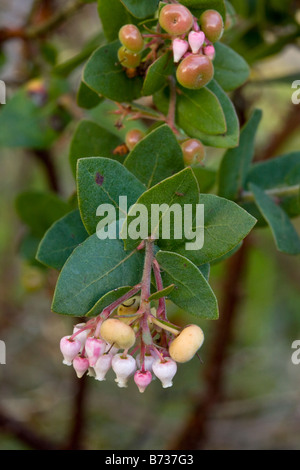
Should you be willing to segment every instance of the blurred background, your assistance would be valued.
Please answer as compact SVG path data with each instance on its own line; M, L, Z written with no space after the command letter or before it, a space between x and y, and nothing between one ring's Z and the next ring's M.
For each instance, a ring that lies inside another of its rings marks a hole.
M117 389L111 372L106 382L99 383L89 377L78 381L73 370L62 365L59 343L61 337L71 332L75 320L53 314L50 309L57 273L44 268L32 260L38 237L29 235L16 210L16 197L20 192L50 190L66 199L71 198L75 187L68 161L70 140L78 120L84 116L96 116L99 122L123 136L128 128L118 131L113 126L115 117L107 113L107 103L87 112L77 106L75 98L80 81L82 65L94 48L104 40L95 2L71 9L65 22L62 17L46 32L28 41L21 39L19 29L31 24L39 27L72 3L63 1L0 0L0 78L7 84L7 103L32 79L41 76L54 84L55 108L46 116L53 135L38 129L38 133L49 140L42 150L30 147L35 121L39 127L41 116L35 120L24 105L11 110L9 124L1 119L5 104L0 106L0 338L6 345L6 365L0 364L0 449L82 448L89 449L300 449L300 367L292 364L292 342L300 338L300 259L277 253L269 229L255 230L237 256L212 267L211 282L225 316L218 322L199 322L207 336L201 353L202 363L197 359L180 366L171 389L163 390L157 380L142 396L132 382L127 389ZM257 158L266 154L279 155L300 149L300 107L291 103L293 80L300 79L300 2L258 1L232 2L237 10L236 23L225 39L252 64L251 80L232 97L248 118L254 108L262 108L264 115L257 141ZM193 318L169 305L170 319L182 324L194 322ZM207 166L217 169L223 152L211 150L207 159ZM189 431L197 424L200 430L194 441L188 439ZM300 231L300 218L293 220ZM7 31L14 32L8 39Z

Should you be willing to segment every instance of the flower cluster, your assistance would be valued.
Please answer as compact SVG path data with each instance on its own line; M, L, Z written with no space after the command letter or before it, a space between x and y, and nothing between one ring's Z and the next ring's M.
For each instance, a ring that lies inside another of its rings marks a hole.
M146 326L142 324L145 318L140 312L140 296L135 296L125 300L120 299L102 312L99 316L88 321L75 326L72 335L63 337L60 342L60 349L64 358L63 363L74 368L79 379L86 373L99 381L104 381L108 372L111 368L116 376L115 380L118 386L122 388L127 387L128 380L132 375L140 392L143 393L155 376L161 381L163 388L172 387L172 381L177 371L177 362L187 362L194 356L203 343L204 338L202 330L196 325L191 325L185 328L180 332L176 326L157 318L157 310L152 307ZM145 338L145 329L150 334ZM119 306L115 308L118 302Z

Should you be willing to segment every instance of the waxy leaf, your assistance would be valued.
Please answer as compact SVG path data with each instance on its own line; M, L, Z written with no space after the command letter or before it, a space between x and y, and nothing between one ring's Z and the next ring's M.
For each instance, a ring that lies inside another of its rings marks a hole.
M36 259L46 266L59 270L61 270L63 266L75 248L85 240L89 236L82 223L79 210L75 210L66 215L51 226L45 234L39 245L36 257Z
M117 288L107 293L103 296L99 300L86 315L86 316L91 317L97 316L101 313L103 309L107 307L120 298L132 289L132 287L130 286L127 286L123 287Z
M81 82L78 90L76 99L77 101L78 106L85 109L91 109L95 107L101 102L103 98L92 90L83 82Z
M250 184L249 187L254 195L257 206L269 225L273 234L278 250L285 253L293 255L300 254L300 238L285 211L279 206L261 189L254 184Z
M145 138L137 144L125 160L124 165L131 172L148 188L171 176L184 168L183 156L181 148L172 130L167 125L163 125L148 134Z
M160 0L120 0L123 4L129 11L132 15L138 18L145 18L149 16L154 15L158 7L159 1Z
M183 0L179 3L181 3L189 8L192 8L195 16L200 17L201 13L206 10L209 9L217 10L222 16L225 22L226 14L226 10L224 0Z
M142 94L146 96L152 95L158 91L166 85L166 77L171 74L172 74L174 67L172 54L169 51L160 57L152 64L148 68L143 87Z
M113 155L113 151L120 145L122 144L122 140L97 124L91 121L82 120L77 127L74 134L70 145L69 160L74 177L76 177L77 160L80 158L93 157L97 157L95 156L110 158L117 160L122 160L125 158Z
M215 75L214 76L215 79L226 92L231 91L239 87L248 80L250 74L250 70L248 65L244 59L232 49L222 43L216 43L215 46L216 52L216 56L214 60Z
M120 102L132 101L140 97L143 83L143 79L139 76L132 78L128 78L124 69L118 60L118 50L121 45L119 41L114 42L99 48L93 53L86 65L83 74L83 80L91 89L109 99Z
M75 316L84 316L95 306L104 295L113 290L125 286L138 284L141 278L143 267L143 254L135 251L129 252L124 252L124 245L122 241L117 239L99 240L95 233L73 251L72 255L68 259L62 270L57 283L52 306L52 310L57 313Z
M98 11L99 15L102 25L104 33L108 41L113 41L118 38L118 34L121 27L126 24L134 23L134 19L129 12L121 2L120 0L98 0Z
M256 133L262 117L262 112L259 110L255 110L250 119L241 131L239 146L237 148L228 150L224 156L219 171L219 195L228 199L234 200L238 198L240 191L244 188L253 157L254 157Z
M176 305L199 318L214 320L218 319L218 309L217 300L212 290L204 276L197 267L188 259L176 253L160 251L155 256L163 271L162 276L164 284L175 283L175 288L169 295L169 299L175 303Z
M96 157L94 158L86 158L78 160L77 173L77 181L79 208L82 220L86 229L89 234L93 234L96 230L97 225L100 220L96 213L98 206L105 204L111 205L115 210L116 220L119 220L119 216L125 218L127 209L136 202L139 197L145 190L145 186L131 173L122 165L116 161L109 159ZM121 208L120 205L119 196L127 197L127 207ZM113 222L110 219L109 223Z
M163 297L169 296L169 295L173 290L175 286L176 285L172 284L171 285L161 290L154 293L150 296L149 296L148 300L150 301L157 300Z

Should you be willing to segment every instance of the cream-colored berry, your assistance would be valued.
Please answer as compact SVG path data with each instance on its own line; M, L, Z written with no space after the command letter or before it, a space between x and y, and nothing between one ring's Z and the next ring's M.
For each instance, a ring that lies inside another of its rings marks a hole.
M103 322L101 326L100 333L101 336L107 343L112 344L116 347L120 349L129 349L134 345L135 341L135 334L132 328L123 322L117 319L108 319Z
M173 340L169 347L169 353L172 359L177 362L182 363L187 362L192 359L198 350L202 346L204 339L204 335L202 330L199 326L195 325L189 325Z

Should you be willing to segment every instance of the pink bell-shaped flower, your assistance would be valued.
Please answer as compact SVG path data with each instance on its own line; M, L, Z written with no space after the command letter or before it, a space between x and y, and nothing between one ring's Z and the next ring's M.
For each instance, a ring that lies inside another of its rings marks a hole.
M76 372L78 378L81 378L89 368L89 361L86 357L78 356L74 358L73 362L73 366Z
M154 362L152 367L153 371L157 378L161 381L163 388L168 388L172 386L173 385L172 380L175 375L177 371L177 365L175 361L174 361L170 358L167 357L163 359L165 360L158 360Z
M173 40L173 45L172 43L173 48L173 52L174 60L175 64L176 62L177 64L187 51L189 47L189 45L187 41L177 38Z
M209 45L204 48L204 53L210 60L214 60L215 56L216 53L215 48L213 45Z
M87 356L89 360L90 367L94 367L98 359L105 351L106 345L105 341L93 337L89 337L86 341L85 346L85 351Z
M106 375L112 364L113 354L109 353L108 354L104 354L99 357L94 367L94 370L96 374L95 379L99 381L104 381Z
M75 325L73 329L73 335L75 334L77 335L74 337L81 342L82 346L82 348L84 347L87 337L91 330L89 329L83 329L87 326L86 325L85 323L82 323ZM80 330L80 334L79 332Z
M196 54L198 53L200 49L203 45L205 41L205 34L201 31L197 32L195 31L191 31L188 36L188 41L190 46L193 53Z
M152 375L150 371L143 371L140 370L136 371L134 376L134 380L140 392L140 393L144 393L145 390L152 380Z
M136 369L136 362L134 358L130 355L123 356L123 353L114 356L112 360L112 368L116 374L116 378L115 380L120 388L124 388L127 387L127 383L130 376L133 375Z
M151 355L145 354L144 359L144 367L146 371L152 371L152 366L155 360L155 358ZM137 365L138 369L140 369L142 365L142 363L140 355L137 355L136 360Z
M64 357L63 364L70 366L72 365L72 362L76 356L77 356L80 351L81 347L81 342L75 338L72 340L70 340L71 336L64 336L60 341L60 349Z

